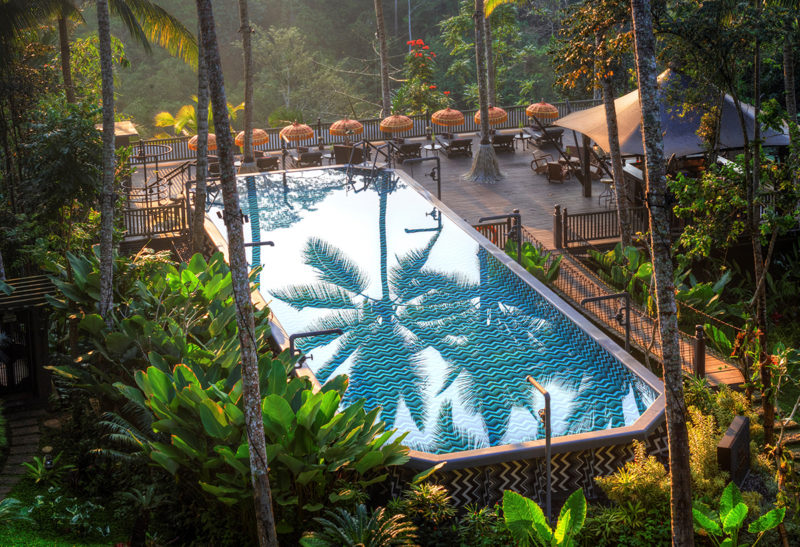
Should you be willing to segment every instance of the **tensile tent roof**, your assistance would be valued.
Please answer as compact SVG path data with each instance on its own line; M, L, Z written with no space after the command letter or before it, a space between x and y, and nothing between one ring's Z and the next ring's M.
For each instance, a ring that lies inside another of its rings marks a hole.
M669 158L672 154L680 157L703 152L705 148L697 133L704 112L698 107L687 109L681 104L692 84L688 77L668 69L658 77L658 95L661 108L662 129L664 140L664 155ZM639 91L635 90L615 100L621 155L643 155ZM589 109L572 113L558 120L553 124L585 134L592 139L606 152L610 150L604 105L600 105ZM720 149L742 148L744 141L740 123L733 99L729 94L723 100L720 133ZM783 133L763 128L761 133L766 146L781 146L789 144L788 128ZM754 107L743 103L743 111L749 139L753 137L754 119Z

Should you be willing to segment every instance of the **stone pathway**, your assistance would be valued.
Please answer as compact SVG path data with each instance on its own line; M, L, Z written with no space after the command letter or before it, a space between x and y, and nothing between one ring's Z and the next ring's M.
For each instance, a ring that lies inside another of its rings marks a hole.
M0 473L0 499L4 499L11 490L24 475L26 470L21 464L25 462L31 462L39 450L39 440L40 436L39 425L40 420L47 412L43 409L32 409L24 407L10 408L6 410L7 429L10 441L9 454L4 467Z

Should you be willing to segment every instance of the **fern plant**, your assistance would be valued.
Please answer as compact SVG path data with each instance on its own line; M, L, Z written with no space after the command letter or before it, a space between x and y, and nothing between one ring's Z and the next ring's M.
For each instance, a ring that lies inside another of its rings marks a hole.
M320 531L307 533L301 539L300 544L304 547L375 547L408 546L416 545L416 528L401 514L390 516L384 508L378 508L370 514L364 504L359 504L353 514L343 508L336 511L326 511L325 516L313 519L322 527Z
M33 462L23 462L22 464L27 470L26 474L29 478L33 479L36 484L44 483L45 484L58 484L63 476L68 471L72 470L76 467L70 464L64 465L59 465L59 461L62 457L62 453L60 453L48 463L47 458L43 458L38 456L34 456Z

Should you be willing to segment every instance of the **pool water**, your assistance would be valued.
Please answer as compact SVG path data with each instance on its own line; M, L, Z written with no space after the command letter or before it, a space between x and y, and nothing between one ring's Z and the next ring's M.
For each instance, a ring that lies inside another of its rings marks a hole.
M307 363L322 384L341 373L351 379L343 406L364 398L367 408L381 407L381 418L390 426L407 433L404 444L414 449L437 454L543 439L544 429L538 414L544 399L525 379L530 374L551 393L553 437L631 425L659 394L605 349L415 189L389 171L372 180L356 175L351 181L342 169L326 169L291 174L285 187L280 176L261 175L238 179L241 208L250 220L245 226L246 241L274 241L274 247L248 247L248 261L263 266L259 287L274 314L289 334L340 327L345 334L302 339L297 346L312 357ZM214 210L223 208L220 201L210 205L210 216L224 236L225 228Z

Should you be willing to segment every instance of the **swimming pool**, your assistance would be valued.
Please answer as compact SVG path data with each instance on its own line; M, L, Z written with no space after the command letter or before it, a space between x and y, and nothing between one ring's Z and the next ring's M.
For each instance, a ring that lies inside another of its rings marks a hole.
M363 398L368 408L380 407L385 423L407 434L403 443L418 452L434 455L479 452L509 445L520 446L543 438L544 430L538 414L544 399L525 379L530 374L551 393L553 437L564 437L633 426L661 394L660 382L531 276L527 275L471 228L408 179L386 170L373 180L357 175L349 181L344 169L324 169L290 173L285 186L280 175L262 175L238 178L241 209L250 221L245 226L245 241L274 241L274 247L249 247L250 264L261 264L260 291L288 334L341 327L345 334L303 339L297 346L314 358L306 362L321 384L342 373L351 379L344 406ZM209 217L224 238L225 229L215 210L223 208L220 202L210 204Z

